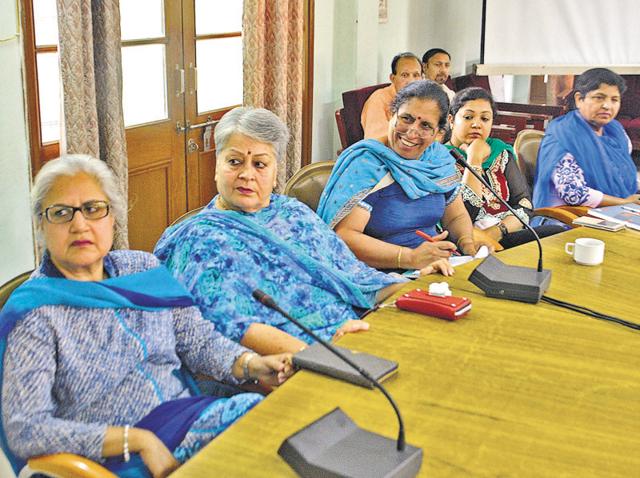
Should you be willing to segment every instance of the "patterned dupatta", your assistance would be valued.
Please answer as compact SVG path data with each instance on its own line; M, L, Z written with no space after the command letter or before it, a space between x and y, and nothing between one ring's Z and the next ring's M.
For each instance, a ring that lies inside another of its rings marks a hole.
M456 188L459 184L454 165L455 161L444 146L437 142L432 143L417 160L405 159L377 140L368 139L359 142L346 149L338 158L328 182L321 196L317 213L332 229L352 210L354 206L368 194L385 175L389 172L410 199L417 199L433 193L446 193Z

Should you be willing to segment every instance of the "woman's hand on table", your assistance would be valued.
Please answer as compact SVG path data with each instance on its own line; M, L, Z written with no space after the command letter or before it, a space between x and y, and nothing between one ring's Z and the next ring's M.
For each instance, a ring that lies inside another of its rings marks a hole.
M640 194L633 194L625 198L626 203L628 203L640 205Z
M421 276L428 275L433 273L438 272L445 276L452 276L454 273L454 268L446 257L435 261L429 265L419 270Z
M348 320L340 326L333 336L332 340L336 340L348 333L355 333L369 330L370 324L361 320Z
M262 383L271 386L276 386L281 384L294 373L292 362L292 354L288 353L281 354L269 355L261 356L257 355L249 361L248 368L250 377L258 380Z

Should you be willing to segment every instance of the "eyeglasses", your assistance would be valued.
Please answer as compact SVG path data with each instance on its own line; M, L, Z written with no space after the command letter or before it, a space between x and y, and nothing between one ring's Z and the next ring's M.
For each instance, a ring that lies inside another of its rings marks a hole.
M409 131L412 125L416 124L416 119L411 114L406 113L401 115L397 116L395 125L395 129L400 132L404 133ZM436 133L436 129L427 122L425 121L420 121L415 130L417 135L422 138L428 138L433 137Z
M96 220L104 218L109 214L110 206L106 201L89 201L78 207L57 204L47 207L44 212L41 213L49 223L56 224L61 224L71 222L77 211L80 211L84 218L88 220Z

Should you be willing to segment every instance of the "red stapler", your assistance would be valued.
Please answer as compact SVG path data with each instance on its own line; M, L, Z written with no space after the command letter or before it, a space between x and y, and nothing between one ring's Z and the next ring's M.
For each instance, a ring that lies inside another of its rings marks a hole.
M396 300L396 306L401 309L436 317L452 321L456 320L465 315L471 308L471 300L465 297L445 296L430 295L426 290L416 289L404 294Z

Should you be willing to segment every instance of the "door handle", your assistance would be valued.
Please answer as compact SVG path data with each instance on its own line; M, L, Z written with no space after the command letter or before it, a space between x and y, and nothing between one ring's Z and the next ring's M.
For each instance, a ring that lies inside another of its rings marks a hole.
M187 149L188 153L193 153L199 150L199 144L193 139L189 139L187 145Z
M177 63L176 66L175 72L177 75L177 87L175 91L177 97L185 93L185 71L182 67L181 69Z

